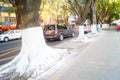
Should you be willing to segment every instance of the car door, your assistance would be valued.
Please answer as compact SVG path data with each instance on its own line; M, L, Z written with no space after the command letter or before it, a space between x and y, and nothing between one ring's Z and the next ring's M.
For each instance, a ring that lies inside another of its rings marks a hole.
M64 31L64 35L67 36L69 36L70 32L67 26L65 24L63 27Z
M14 32L15 36L14 34L15 38L21 38L21 31L19 30L15 30L15 34Z
M14 39L15 37L14 31L10 31L8 34L8 38L10 39Z

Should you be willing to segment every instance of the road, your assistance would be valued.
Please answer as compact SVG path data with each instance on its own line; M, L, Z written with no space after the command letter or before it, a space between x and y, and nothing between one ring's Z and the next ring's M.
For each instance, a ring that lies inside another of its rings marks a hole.
M19 52L21 47L21 43L20 42L22 41L18 40L16 40L14 41L4 42L0 42L0 65L4 64L12 60Z
M0 42L0 65L2 65L9 62L13 59L14 59L15 56L19 54L21 47L21 40L11 40L13 41L5 42ZM46 42L48 46L53 46L61 43L70 39L72 38L66 38L65 40L61 41L54 40L52 41Z
M92 43L78 55L68 64L64 65L64 67L62 68L54 74L51 78L45 79L43 80L120 80L120 32L118 32L114 30L110 31L105 31L96 41Z

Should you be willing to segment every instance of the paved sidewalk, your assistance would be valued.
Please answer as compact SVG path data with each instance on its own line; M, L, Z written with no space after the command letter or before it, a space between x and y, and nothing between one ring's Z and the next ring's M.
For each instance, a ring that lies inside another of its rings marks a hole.
M62 68L51 77L47 79L39 79L42 80L120 80L120 63L119 65L120 59L120 36L119 38L120 33L114 31L109 32L109 31L104 34L92 44L91 44L87 47L86 48L88 49L85 49L78 55L68 64ZM79 54L79 49L78 52Z
M53 75L58 71L65 65L69 63L71 63L72 60L80 54L82 53L80 52L83 52L86 48L90 46L92 42L93 42L101 35L99 34L92 34L90 33L86 35L89 39L89 41L84 43L76 42L74 42L74 39L67 41L55 46L52 47L57 48L63 48L64 49L65 48L69 50L70 52L71 50L71 55L67 56L66 58L59 62L58 63L58 64L53 67L49 70L47 71L37 78L37 80L49 80L51 77ZM54 80L58 80L56 79L51 79ZM65 78L64 80L66 80Z

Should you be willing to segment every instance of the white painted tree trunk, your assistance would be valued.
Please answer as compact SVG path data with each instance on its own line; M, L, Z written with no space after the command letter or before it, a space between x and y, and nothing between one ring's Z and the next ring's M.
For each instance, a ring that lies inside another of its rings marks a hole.
M67 51L66 49L54 49L46 45L46 43L44 39L43 32L42 28L40 27L32 27L34 28L30 28L23 30L22 31L22 47L20 52L18 56L9 63L5 65L1 68L0 69L1 70L0 77L6 75L4 74L13 73L19 73L19 76L23 76L24 75L29 76L33 76L33 77L40 74L43 71L49 68L55 64L66 55Z
M94 24L91 26L91 32L92 34L96 34L97 33L97 29L96 26L98 25Z
M88 38L87 37L84 33L84 26L80 25L82 26L79 26L79 35L77 39L76 38L75 42L86 42Z

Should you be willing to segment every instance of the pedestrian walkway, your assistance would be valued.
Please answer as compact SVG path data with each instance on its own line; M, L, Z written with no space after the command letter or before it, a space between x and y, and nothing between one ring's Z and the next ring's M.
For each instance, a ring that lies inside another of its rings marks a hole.
M66 58L59 62L57 62L59 63L47 71L45 72L37 78L35 79L42 80L49 80L50 78L48 77L50 77L56 73L56 71L60 70L63 66L71 62L74 58L80 54L81 54L81 52L85 49L93 42L101 35L99 34L92 34L90 33L86 35L89 39L87 42L81 42L83 43L74 41L77 37L63 42L58 45L52 46L53 48L57 48L68 49L69 53L70 52L72 53L68 56L66 56ZM55 80L57 79L52 79Z
M120 63L119 65L120 59L120 32L112 31L106 31L103 35L99 37L96 41L91 44L78 55L73 61L66 65L57 72L50 78L45 80L120 80Z

